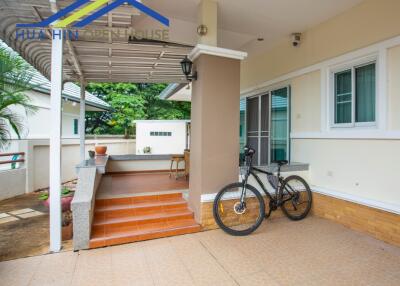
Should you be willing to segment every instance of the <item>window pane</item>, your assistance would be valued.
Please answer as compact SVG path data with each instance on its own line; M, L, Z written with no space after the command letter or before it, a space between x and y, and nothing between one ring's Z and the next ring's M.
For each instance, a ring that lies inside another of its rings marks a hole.
M288 160L288 119L289 115L288 110L288 88L284 88L272 92L271 103L271 162L279 160Z
M246 99L241 99L240 102L240 152L243 152L243 147L245 146L246 142Z
M356 122L375 122L375 96L376 90L375 86L376 82L375 77L375 64L376 63L361 67L355 69L356 77L356 96L355 100L356 116Z
M74 119L73 124L74 122L74 135L78 135L78 130L79 132L78 127L79 122L78 119Z
M351 74L351 70L341 72L335 74L335 123L351 123L352 119L351 117L352 107L352 91L351 84L352 86Z

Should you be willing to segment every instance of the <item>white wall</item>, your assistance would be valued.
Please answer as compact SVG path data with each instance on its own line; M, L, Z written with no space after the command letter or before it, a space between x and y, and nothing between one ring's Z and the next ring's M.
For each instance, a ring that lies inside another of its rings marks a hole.
M136 121L136 154L143 154L143 149L148 146L151 147L151 154L183 154L186 147L186 127L187 121L176 121L150 120L148 121ZM171 132L173 136L150 136L150 132Z
M11 197L45 188L49 186L49 140L45 139L31 139L29 140L12 140L9 148L4 152L25 152L25 163L19 165L21 169L10 170L10 164L6 165L1 165L0 174L0 199ZM62 181L66 182L77 178L75 166L80 163L79 139L63 139L62 150ZM86 140L86 151L90 150L94 150L95 144L105 145L108 149L106 154L113 155L118 155L135 154L135 140L131 139L112 138L104 139L100 139L94 140ZM4 157L4 160L9 160L9 157Z
M48 187L49 183L49 144L48 140L31 140L31 149L33 152L33 159L34 163L32 169L29 169L29 173L32 174L33 180L31 188L31 191ZM67 140L63 140L62 155L62 181L68 181L77 178L76 173L75 166L80 163L79 143L78 140ZM96 140L86 140L86 155L88 150L94 150L95 144L98 144L107 146L107 154L112 155L118 155L135 154L135 140L127 139L129 140L121 139L100 139Z
M12 197L24 194L25 192L26 175L26 171L25 168L10 170L0 171L0 200L6 199Z
M49 138L50 122L51 122L50 111L50 95L34 91L29 91L26 93L32 100L31 104L38 108L37 112L26 117L24 110L17 107L13 107L13 110L17 112L25 118L25 124L27 127L28 134L25 134L27 139L44 139ZM79 119L79 103L73 103L70 101L63 100L62 127L62 136L65 138L78 138L79 134L74 134L74 119ZM12 138L16 138L15 133Z

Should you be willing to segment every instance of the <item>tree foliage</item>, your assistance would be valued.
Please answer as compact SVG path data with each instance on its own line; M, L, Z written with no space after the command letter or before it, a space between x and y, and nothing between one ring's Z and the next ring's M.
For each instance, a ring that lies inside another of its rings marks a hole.
M28 131L25 125L24 116L22 116L12 108L17 107L22 108L26 114L32 113L36 112L37 108L31 104L30 98L24 93L27 91L33 88L33 87L30 83L32 75L32 69L23 59L5 47L0 47L0 149L7 147L11 138L11 133L13 130L19 139L28 134Z
M186 102L178 102L163 100L159 99L159 95L165 88L167 84L144 84L122 83L92 83L88 85L87 90L111 105L111 111L101 113L97 112L88 112L86 120L86 131L90 134L123 134L127 136L134 133L134 120L143 120L147 119L151 120L170 119L190 119L190 103Z

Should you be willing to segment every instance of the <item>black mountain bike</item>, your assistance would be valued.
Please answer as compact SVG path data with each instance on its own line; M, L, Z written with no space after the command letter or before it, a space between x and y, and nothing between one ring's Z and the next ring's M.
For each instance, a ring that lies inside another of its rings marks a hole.
M229 234L237 236L242 236L250 234L258 228L264 219L269 217L272 211L277 210L279 206L285 215L292 220L300 220L306 217L311 208L312 200L312 194L309 186L305 180L299 176L295 175L284 178L280 175L282 166L289 163L285 160L277 161L278 168L276 176L272 173L252 166L252 159L255 153L255 149L245 147L245 164L241 169L242 181L225 186L217 195L214 201L213 208L213 215L219 227ZM266 174L269 183L275 191L273 194L268 191L256 172ZM264 198L257 189L248 183L249 176L252 175L265 193Z

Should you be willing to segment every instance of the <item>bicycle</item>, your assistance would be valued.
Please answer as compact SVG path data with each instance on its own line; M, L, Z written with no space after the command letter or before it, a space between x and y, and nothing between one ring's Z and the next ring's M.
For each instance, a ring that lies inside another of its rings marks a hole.
M257 168L252 165L253 157L256 152L253 148L245 147L245 165L241 169L242 181L225 186L217 195L214 201L213 208L213 212L214 218L219 227L227 233L232 235L239 236L248 235L256 230L261 224L264 218L267 218L280 207L285 215L290 219L295 221L303 219L307 216L311 208L312 200L312 194L309 186L305 180L299 176L293 175L286 178L281 176L281 167L289 163L285 160L276 161L278 167L276 176L271 172ZM273 194L269 192L256 172L266 174L269 183L275 191ZM249 176L253 176L262 189L265 194L265 199L257 189L248 183Z

